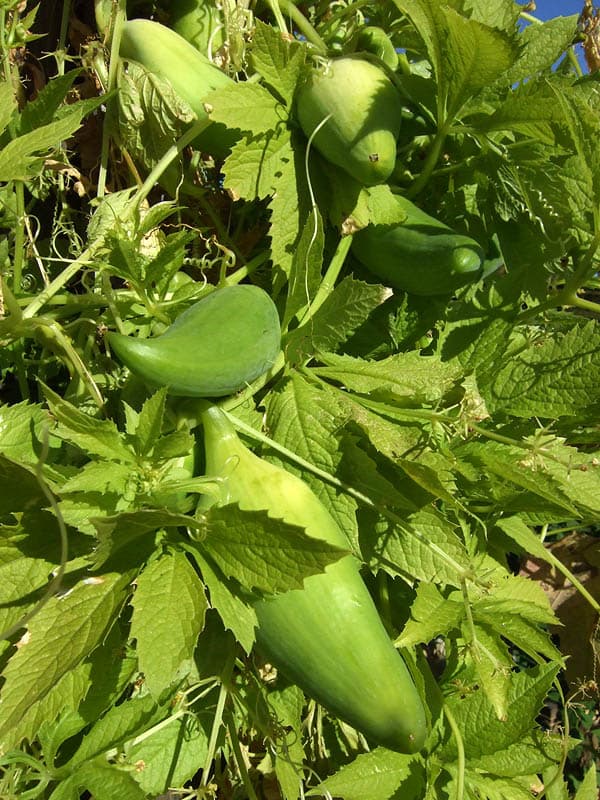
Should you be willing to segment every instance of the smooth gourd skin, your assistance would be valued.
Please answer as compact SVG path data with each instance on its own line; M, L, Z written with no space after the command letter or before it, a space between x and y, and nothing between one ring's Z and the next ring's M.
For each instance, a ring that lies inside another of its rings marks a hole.
M173 89L191 108L199 120L209 120L204 104L209 92L234 84L233 80L212 63L207 57L173 30L155 21L144 19L132 19L123 24L119 53L121 59L135 61L151 72L170 83ZM213 122L194 142L196 147L213 155L223 156L239 134Z
M396 751L408 753L417 752L423 747L427 732L424 707L406 666L387 634L359 571L359 565L354 556L348 555L327 566L325 572L308 577L302 588L259 600L253 605L258 619L257 642L265 654L278 669L331 712L363 733L371 741ZM348 549L348 541L327 510L305 482L281 468L263 460L246 448L221 410L213 406L203 414L206 471L209 476L223 476L219 504L238 503L243 510L267 510L271 516L304 528L307 535L324 540L341 548Z
M225 42L225 31L220 18L220 13L214 0L171 0L163 4L168 14L168 23L170 27L203 54L208 55L209 51L216 52Z
M376 55L388 67L394 72L398 67L399 59L393 44L385 31L381 28L377 26L365 26L360 28L353 42L354 46L357 51L365 51Z
M397 225L370 225L353 235L352 252L368 270L391 286L416 295L432 296L450 293L467 283L476 282L482 276L484 252L478 243L470 237L456 233L449 227L419 209L406 198L395 196L394 200L407 218Z
M142 339L114 333L108 334L108 341L116 355L131 371L151 384L168 388L170 394L178 396L212 398L234 394L264 373L272 366L280 350L281 331L277 309L268 294L258 286L243 284L217 289L184 311L163 334L154 338Z
M401 104L399 94L384 72L374 65L359 58L343 57L329 61L325 69L313 70L300 82L296 96L296 114L304 134L309 138L328 114L333 115L320 129L313 140L314 147L328 160L343 169L365 186L386 182L394 169L396 157L396 145L401 123Z

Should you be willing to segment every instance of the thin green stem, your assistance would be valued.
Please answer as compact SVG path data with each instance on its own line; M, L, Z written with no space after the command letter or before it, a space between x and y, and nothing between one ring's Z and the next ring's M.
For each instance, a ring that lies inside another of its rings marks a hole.
M464 800L465 779L466 761L464 743L460 729L453 714L450 710L446 703L443 703L443 710L456 742L457 750L457 777L456 800Z
M231 654L224 666L221 678L221 683L217 705L214 716L203 770L201 780L201 786L206 787L208 784L211 772L211 766L216 756L217 742L223 722L225 706L230 690L229 686L235 663L235 654Z
M279 5L291 19L299 30L306 38L309 42L313 44L318 51L324 55L327 55L327 45L309 21L295 5L289 0L279 0Z
M547 559L549 563L565 577L570 581L573 586L597 613L600 614L600 603L586 588L576 577L554 554L551 549L547 549Z
M406 192L406 196L410 199L418 195L426 185L432 176L435 168L441 156L446 138L452 121L448 119L438 129L424 163L423 169L414 182Z
M226 724L235 759L247 796L248 800L259 800L256 794L240 747L238 734L232 716L228 715Z
M313 299L310 303L297 328L305 326L327 299L333 290L351 246L352 240L352 236L342 236L339 241L335 252L331 260L327 270Z
M97 191L97 197L103 197L105 192L109 158L110 142L110 129L114 116L114 110L117 99L115 91L117 87L118 71L120 62L119 55L119 49L122 27L126 19L126 5L125 0L119 0L115 10L114 23L112 30L111 47L108 77L108 93L113 92L113 96L108 98L102 131L101 155Z
M564 305L568 305L577 308L588 311L596 315L600 314L600 304L585 299L580 297L576 294L574 294L569 297L565 297Z
M287 26L284 19L280 9L279 0L267 0L268 4L272 11L281 34L286 35L288 34Z

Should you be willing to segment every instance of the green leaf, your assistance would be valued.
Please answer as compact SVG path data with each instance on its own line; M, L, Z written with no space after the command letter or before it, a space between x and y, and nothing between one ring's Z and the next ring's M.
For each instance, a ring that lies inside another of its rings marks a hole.
M506 645L498 635L494 635L493 627L482 624L469 624L465 621L463 625L463 636L469 643L469 653L473 663L477 682L493 707L496 717L503 722L507 720L511 675L511 670L514 664Z
M464 695L456 694L449 696L446 700L462 734L466 754L469 759L493 754L518 742L525 736L529 735L534 721L546 695L560 668L558 664L549 663L542 666L512 674L507 699L505 720L499 720L490 701L481 689L476 689ZM451 740L444 746L444 756L451 761L456 757L456 744Z
M282 323L284 329L299 311L309 305L319 286L322 278L323 250L324 241L323 226L323 221L317 207L305 220L298 243L292 258L292 267L288 283L288 291L285 312Z
M147 687L155 699L159 698L164 690L183 678L190 669L197 638L202 629L207 606L202 583L184 553L174 551L165 554L159 559L150 562L136 579L136 589L131 601L132 608L131 635L136 640L139 668L144 674Z
M367 320L369 316L385 299L385 290L379 285L367 284L347 275L337 285L306 325L294 330L288 338L290 348L297 349L302 353L308 354L324 352L334 352L343 343Z
M516 743L505 748L470 760L470 767L482 772L505 777L515 777L521 775L529 775L542 772L545 768L560 762L564 745L562 739L557 735L544 731L534 729L531 733L524 736Z
M598 791L597 784L597 771L593 765L587 770L587 771L581 784L578 789L574 800L597 800L597 795Z
M1 405L0 410L0 452L15 461L25 462L29 464L37 464L39 459L39 444L51 425L46 411L39 405L35 405L24 401L10 405Z
M267 421L272 438L277 442L329 474L335 475L339 463L343 455L338 437L340 425L339 421L343 413L337 393L326 387L318 387L294 371L290 377L283 382L269 395L267 409ZM336 489L308 471L301 471L292 463L272 458L288 470L300 476L311 488L331 513L351 544L357 542L356 502L346 494L339 493Z
M0 135L4 132L8 125L17 107L14 89L10 83L5 81L0 81Z
M131 576L127 573L93 576L81 580L64 595L52 597L30 621L16 651L8 663L3 673L5 680L0 696L3 714L0 724L0 737L4 737L20 720L25 711L34 703L43 698L59 679L76 666L102 641L124 601Z
M80 410L70 403L62 398L46 387L45 392L52 415L57 419L60 424L55 433L60 437L72 443L91 455L96 455L111 461L133 462L135 458L133 451L125 444L124 439L114 423L108 419L98 419Z
M141 455L146 455L152 451L160 436L164 418L167 390L164 387L153 394L150 398L146 399L139 414L137 421L137 426L135 432L136 450Z
M115 765L106 763L105 759L98 759L84 765L75 774L71 781L81 789L86 788L96 800L113 800L117 797L121 800L146 800L147 796L131 774Z
M0 552L0 631L4 631L16 624L41 597L41 590L47 587L52 571L56 566L55 560L50 558L33 558L23 554L18 548L1 547ZM7 485L1 477L3 489Z
M334 797L342 797L346 800L384 800L402 796L403 800L415 800L422 795L425 780L419 758L414 756L397 753L382 748L378 748L369 753L362 754L349 764L343 767L335 774L318 785L309 795L320 795L328 794Z
M225 176L224 187L230 191L235 198L253 199L267 197L275 192L286 165L295 159L291 148L289 131L282 125L278 130L273 130L258 136L247 136L234 145L223 167Z
M511 37L498 29L486 26L474 19L467 19L450 7L441 5L431 0L394 0L395 4L412 22L425 44L436 77L438 96L438 122L454 117L468 100L492 83L509 68L516 54L516 48Z
M73 104L70 113L59 119L20 136L9 142L0 152L0 181L8 181L15 180L26 181L36 176L42 172L45 158L59 148L62 141L67 139L80 127L85 111L79 104Z
M269 91L259 84L246 82L233 84L209 93L206 98L206 103L210 108L210 119L223 124L229 128L241 130L255 136L276 130L280 125L284 125L287 115L285 108Z
M521 51L503 77L503 83L508 86L533 76L543 71L549 70L552 66L574 41L577 33L577 14L566 17L557 17L541 23L532 23L523 30L520 37Z
M74 82L81 74L81 69L72 69L64 75L55 76L45 84L32 100L27 101L18 118L18 133L21 135L52 122L61 112L68 113L69 109L69 104L63 105Z
M0 515L30 509L47 507L50 502L44 491L37 475L29 468L0 454L0 484L2 488L0 495Z
M204 765L208 749L208 736L197 717L190 714L183 718L172 717L164 727L156 726L149 736L124 744L125 764L134 771L133 775L136 781L143 789L146 797L150 796L154 797L167 793L169 788L183 786L196 774L200 766Z
M221 507L213 507L206 513L206 525L207 535L201 547L227 578L234 578L242 586L250 590L256 589L262 592L273 593L302 588L304 579L310 575L323 572L328 564L335 562L344 555L344 551L322 540L307 536L303 529L272 517L265 511L247 511L234 504Z
M284 38L282 34L271 26L264 23L257 19L253 31L250 59L254 69L273 90L290 106L304 59L305 48L297 42Z
M410 647L420 643L430 641L439 635L448 633L459 628L460 624L466 613L462 596L457 592L452 592L446 597L434 583L420 582L416 590L416 596L410 610L410 618L396 641L397 645L401 647Z
M372 535L369 543L365 542L363 550L366 559L376 567L384 569L393 575L399 575L411 581L415 579L453 586L460 586L462 578L471 568L469 556L461 540L456 533L454 527L441 514L429 509L423 509L412 515L405 521L400 519L393 523L386 519L377 523L377 537Z
M421 405L441 400L454 386L459 376L459 371L455 365L443 363L435 356L422 357L418 352L400 353L378 361L368 361L343 354L321 353L318 358L327 366L313 368L314 373L324 378L335 381L352 391L371 396L391 396L395 404L403 404L408 406Z
M567 416L592 415L600 409L600 332L595 321L587 321L574 325L568 332L544 336L536 345L514 355L498 368L494 381L489 385L480 387L490 412L501 411L520 417L529 418L535 416L554 418ZM560 374L560 381L556 380L556 374Z
M190 545L190 552L200 568L204 582L208 589L211 607L217 611L226 629L231 630L246 653L250 653L255 639L255 629L258 623L254 610L237 595L224 576L214 567L197 546Z
M108 558L134 542L157 532L163 528L168 528L184 526L194 529L201 529L203 524L190 517L182 514L172 513L164 510L144 509L136 511L126 512L109 516L94 518L90 520L97 532L98 544L94 554L94 564L97 566L105 562Z
M135 736L141 734L167 717L171 709L169 705L158 705L152 697L147 695L136 695L113 707L103 716L97 719L91 729L84 737L81 744L68 763L70 769L93 759L112 748L121 745Z

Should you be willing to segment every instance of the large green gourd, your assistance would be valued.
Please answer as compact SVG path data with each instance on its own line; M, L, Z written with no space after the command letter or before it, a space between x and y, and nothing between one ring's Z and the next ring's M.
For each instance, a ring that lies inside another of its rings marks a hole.
M125 61L131 60L141 64L144 68L170 83L176 94L186 101L199 120L209 120L204 105L206 98L211 91L233 85L232 79L218 68L203 54L176 32L157 22L145 19L132 19L123 24L119 55ZM239 134L213 122L193 143L197 148L216 156L223 156Z
M470 237L457 233L445 224L425 213L406 198L395 195L394 200L398 207L399 215L406 217L402 223L389 225L370 225L353 235L352 252L368 270L391 286L413 294L429 296L447 294L468 283L476 281L482 276L484 253L480 245Z
M337 716L362 732L370 741L401 752L412 753L422 749L426 735L425 713L420 697L404 662L390 640L359 572L359 564L354 556L348 555L327 566L325 572L308 577L304 582L304 587L257 601L254 606L258 621L257 642L272 663L306 692ZM208 476L221 476L219 504L237 503L244 510L265 510L272 516L305 529L306 534L348 550L348 541L327 510L305 482L283 469L256 456L241 441L224 413L214 405L203 414L206 469Z
M108 335L109 344L122 362L133 372L153 385L166 386L172 395L192 397L220 397L236 393L265 372L272 366L279 352L281 333L277 309L268 294L258 286L243 284L217 289L184 311L163 334L154 338L143 339L114 333Z
M399 94L384 72L374 65L360 58L342 57L328 62L325 68L313 69L299 85L296 97L296 114L303 132L309 138L327 116L332 116L319 130L313 141L315 147L327 160L343 169L365 186L386 182L394 169L396 157L396 145L401 123L401 104Z

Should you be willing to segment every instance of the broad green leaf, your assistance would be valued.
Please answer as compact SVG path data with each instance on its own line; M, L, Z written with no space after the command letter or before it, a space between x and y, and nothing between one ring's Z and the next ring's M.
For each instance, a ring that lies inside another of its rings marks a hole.
M347 275L335 288L316 312L305 325L294 330L288 338L290 347L306 354L325 352L335 352L341 344L348 340L351 336L368 318L371 312L385 300L385 291L382 286L367 284Z
M418 756L396 753L380 747L371 752L359 755L355 760L341 768L338 772L321 783L313 790L309 792L309 796L318 794L320 797L326 793L333 797L342 797L346 800L387 800L400 796L405 800L417 800L424 788L424 775Z
M485 694L493 708L497 718L502 721L507 720L511 674L511 670L514 665L506 644L502 641L499 635L494 635L493 627L482 624L470 624L465 621L462 626L463 636L469 643L469 654L473 664L478 685Z
M28 403L24 401L10 405L0 405L0 452L14 461L24 462L28 464L37 464L39 459L39 444L43 439L45 432L49 431L50 423L47 413L41 406Z
M255 639L255 629L258 623L255 612L248 604L243 602L235 592L230 588L226 579L211 563L203 554L197 546L190 546L190 552L197 563L202 574L202 578L208 590L211 607L217 611L226 629L231 630L246 653L250 653Z
M39 478L32 470L15 461L0 454L0 484L2 488L0 495L0 515L36 508L42 508L50 505L50 501L44 490Z
M172 717L164 726L156 726L149 735L125 744L123 749L126 765L133 770L132 775L144 791L145 795L155 797L167 792L169 788L183 786L197 773L199 768L204 765L208 749L208 734L196 716L189 714L181 718Z
M415 351L394 355L379 361L367 361L343 354L323 353L319 355L319 360L325 363L325 367L315 367L314 372L320 376L337 382L352 391L371 396L390 396L395 403L411 406L440 401L454 387L460 372L455 365L440 362L436 356L423 357Z
M202 628L207 605L202 584L185 554L179 551L172 551L149 563L136 579L136 589L131 601L132 608L131 635L135 639L140 671L144 673L146 685L155 699L159 698L163 691L178 681L182 680L190 669L197 639Z
M90 730L84 737L80 746L68 762L68 766L72 770L77 766L94 759L114 747L120 746L134 737L143 733L167 717L171 709L170 704L158 705L149 694L133 696L120 704L112 707L105 715L97 719Z
M52 570L56 568L56 561L48 558L34 558L26 556L16 548L10 548L14 552L9 557L8 548L1 548L0 553L0 632L5 630L17 623L42 596L42 590L46 588L51 578ZM0 476L4 490L6 485Z
M239 129L254 136L267 133L285 124L287 115L286 109L269 91L259 84L246 82L233 84L209 93L206 98L206 103L210 110L210 117L213 121L222 123L231 129Z
M552 609L547 595L543 590L540 584L520 576L507 575L502 581L489 590L473 603L473 612L476 614L480 612L501 618L503 614L519 615L529 620L540 624L553 625L558 624L558 619Z
M305 48L297 42L286 39L278 30L256 19L252 40L252 46L250 55L251 63L255 71L260 74L264 81L290 106L304 59Z
M475 19L467 19L450 7L438 4L435 0L394 0L395 4L412 22L425 44L436 78L438 94L438 119L440 123L455 116L467 101L494 81L509 68L516 54L516 48L511 38L501 30L484 25Z
M14 89L10 83L3 80L4 81L0 81L0 134L2 134L7 127L17 106Z
M299 311L309 306L320 284L323 259L323 246L324 242L323 221L316 206L304 222L299 240L293 256L291 273L289 277L285 312L282 324L284 329Z
M416 596L410 611L411 616L395 643L401 647L408 647L434 639L437 635L446 634L458 628L466 613L463 599L459 593L453 592L446 597L435 584L427 582L420 582L416 590Z
M472 441L458 447L456 451L457 456L502 479L514 484L543 499L553 506L561 507L570 514L578 516L577 509L567 496L560 483L544 467L542 450L542 459L536 459L533 448L522 448L488 440Z
M54 432L60 437L79 447L90 455L96 455L111 461L133 462L135 458L133 451L127 446L115 423L108 419L98 419L80 410L73 405L56 394L46 387L45 392L52 414L58 420L59 426Z
M25 104L18 118L18 133L22 134L49 123L58 115L61 110L68 113L69 106L65 102L73 83L81 74L80 69L71 69L66 74L57 76L48 81L34 97Z
M80 126L84 113L83 109L74 104L70 113L55 121L51 122L12 140L0 151L0 181L8 181L15 180L26 181L42 172L45 158L60 147L62 141L68 139Z
M491 27L498 28L510 34L516 30L516 24L519 18L519 6L512 0L464 0L463 5L464 11L468 13L469 17Z
M120 495L128 494L129 484L137 479L138 473L133 470L134 465L98 460L86 463L74 474L65 481L60 488L61 495L80 492L100 493L104 494L113 493Z
M524 736L516 743L487 755L470 759L470 764L472 768L498 776L511 777L541 773L543 769L559 762L562 756L564 744L559 736L535 728L531 733Z
M415 579L453 586L461 586L461 580L471 567L469 556L465 547L452 525L440 514L433 510L423 509L404 520L398 519L394 523L386 519L379 521L368 541L366 535L361 538L365 558L375 566L384 569L394 575L399 575L411 581Z
M577 29L577 14L566 17L557 17L541 23L531 23L523 31L520 36L521 51L511 64L505 75L502 76L503 82L508 86L534 76L543 71L549 70L552 66L574 41Z
M494 776L486 776L469 770L466 775L465 784L469 792L468 796L479 799L492 800L530 800L532 796L531 785L537 782L537 776L529 776L513 778L501 778ZM456 792L456 785L451 783L448 788L450 792Z
M515 354L498 369L495 378L489 385L480 387L490 412L499 411L526 418L536 416L553 418L595 413L600 407L600 331L594 320L575 324L569 332L544 336L536 345ZM560 374L560 381L556 380L556 374Z
M342 454L339 440L340 418L343 414L338 398L338 393L326 387L316 386L294 371L290 377L279 385L269 396L267 408L267 420L270 434L274 440L325 472L335 476ZM351 544L357 543L356 503L348 494L343 494L308 471L300 472L292 462L283 462L279 459L273 459L290 471L300 475L309 485L328 509L346 535Z
M162 529L183 526L198 529L202 527L201 523L186 515L169 512L165 510L144 509L114 515L94 518L91 521L97 531L98 545L94 553L94 564L99 565L105 562L110 556L127 547L136 541L150 538Z
M588 768L583 780L578 789L574 800L597 800L598 793L597 782L597 771L593 765Z
M96 800L133 800L146 800L147 795L135 780L131 773L114 764L109 764L103 759L99 758L82 766L75 774L71 780L81 789L86 788Z
M233 504L222 507L213 507L206 514L206 536L201 547L227 578L233 578L246 589L272 593L302 588L305 577L325 571L327 565L336 561L344 555L344 551L322 540L307 536L303 529L270 516L266 511L247 511Z
M549 553L540 538L517 516L497 520L496 524L523 552L545 561L549 560Z
M549 663L544 665L512 674L507 699L506 712L506 720L499 720L491 703L481 689L475 689L465 695L453 694L445 699L448 704L462 733L467 758L478 758L484 755L490 755L517 743L525 736L529 735L543 701L559 669L559 664ZM451 740L443 747L446 759L453 760L456 756L456 744Z
M285 800L297 800L301 785L305 758L302 731L302 715L305 701L302 691L294 684L269 692L267 700L269 708L276 716L279 734L274 743L276 748L275 769L278 781L284 795Z
M30 620L16 651L8 663L3 673L5 680L0 696L2 719L0 723L0 737L4 737L18 722L30 706L45 696L58 680L81 662L103 639L124 602L131 575L126 573L91 576L80 581L63 595L51 598L41 610Z
M226 160L223 171L225 175L224 186L236 198L250 199L267 197L275 192L280 177L287 164L293 161L294 157L290 144L290 134L285 127L257 136L247 136L234 145L230 154Z

